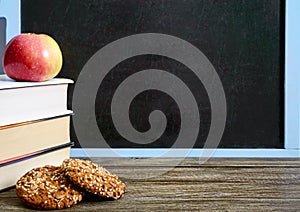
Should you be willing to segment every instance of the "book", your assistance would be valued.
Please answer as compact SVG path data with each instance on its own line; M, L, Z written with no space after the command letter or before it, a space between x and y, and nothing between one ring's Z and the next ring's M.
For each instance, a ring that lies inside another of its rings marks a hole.
M37 167L41 167L47 165L51 165L58 166L62 164L63 160L69 158L70 154L70 149L71 143L68 143L54 147L53 147L40 151L17 158L13 160L7 161L3 161L0 164L0 192L8 189L14 186L19 178L27 172L32 169Z
M69 112L65 114L60 116L50 117L42 119L25 122L9 125L4 126L0 126L0 144L1 148L0 155L0 161L5 160L41 150L44 149L60 145L70 141L69 131L70 123L70 117L71 113Z
M42 82L17 82L11 79L6 75L0 75L0 97L1 101L0 108L0 126L10 125L12 124L24 122L41 119L48 117L59 116L57 115L65 114L67 110L67 92L68 84L73 83L73 81L69 79L57 78Z

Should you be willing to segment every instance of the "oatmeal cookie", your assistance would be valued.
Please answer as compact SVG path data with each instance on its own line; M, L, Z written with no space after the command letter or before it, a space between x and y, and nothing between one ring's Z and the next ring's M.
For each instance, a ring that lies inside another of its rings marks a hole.
M60 209L67 208L81 201L84 193L81 189L69 182L67 178L63 174L61 167L51 166L43 166L45 167L35 168L28 172L19 179L16 184L16 192L17 196L21 199L21 201L30 206L37 209Z
M104 168L99 166L91 161L79 159L66 159L62 164L62 168L65 174L70 181L87 191L97 195L101 197L117 199L123 196L125 192L125 184L120 180L118 176L114 175Z

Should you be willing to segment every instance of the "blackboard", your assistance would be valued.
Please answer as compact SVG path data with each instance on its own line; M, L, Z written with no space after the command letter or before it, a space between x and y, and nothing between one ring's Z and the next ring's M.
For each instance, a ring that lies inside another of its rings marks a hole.
M22 0L21 4L22 26L22 32L48 33L55 38L61 47L64 57L64 65L59 77L67 77L76 81L83 67L96 52L113 41L129 36L142 33L160 33L174 36L188 42L200 50L208 59L216 71L224 88L226 99L226 123L223 135L218 147L223 148L283 148L283 110L284 100L283 96L284 68L284 18L285 2L280 0L253 0L249 1L231 0L218 1L204 0L192 0L188 1L176 0L84 0ZM178 135L181 125L180 109L172 97L166 93L154 89L142 92L135 97L130 106L129 114L131 123L136 130L143 132L149 130L150 126L148 121L149 115L153 110L161 110L165 115L167 119L166 129L158 139L148 144L139 144L131 142L119 134L114 125L111 114L111 101L117 88L127 77L144 69L157 69L164 70L178 77L186 84L193 94L196 100L200 116L200 128L194 148L203 148L211 125L211 106L206 89L203 84L187 66L171 58L159 55L145 54L129 58L119 63L107 74L99 87L95 103L95 112L99 130L110 147L119 148L128 147L159 148L167 148L172 146ZM72 125L71 130L71 137L78 148L82 143L76 136L76 131ZM69 107L72 107L72 96L75 85L71 85L69 92Z

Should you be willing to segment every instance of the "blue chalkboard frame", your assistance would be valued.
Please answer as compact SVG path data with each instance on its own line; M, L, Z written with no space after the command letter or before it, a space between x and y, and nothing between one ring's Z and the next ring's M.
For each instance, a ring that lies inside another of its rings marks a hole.
M285 58L285 149L298 149L299 151L300 145L300 130L299 132L300 122L300 71L299 73L300 66L300 62L299 57L300 53L299 48L300 50L300 28L299 24L300 16L299 12L300 8L300 1L296 0L287 0L286 9L286 29Z
M20 33L20 0L0 0L0 17L5 17L7 21L7 25L6 36L8 42L11 38Z
M300 84L300 61L298 57L300 54L300 28L299 24L300 16L300 1L296 0L286 0L286 9L285 48L285 80L284 84L285 108L284 106L285 114L284 127L285 135L284 137L285 149L215 149L210 152L210 157L300 157ZM165 154L170 149L123 149L83 149L75 148L71 150L71 157L154 157L158 157ZM20 33L20 0L0 0L0 17L4 17L7 21L6 36L6 42L8 42L11 38ZM202 149L192 149L187 155L185 149L173 149L171 154L166 154L170 157L178 157L182 156L187 157L200 157L204 155L206 150Z
M20 0L0 0L0 17L5 18L6 20L6 28L5 39L7 43L11 38L12 38L20 33L20 28L21 30L20 23ZM0 68L0 73L2 72L2 68Z

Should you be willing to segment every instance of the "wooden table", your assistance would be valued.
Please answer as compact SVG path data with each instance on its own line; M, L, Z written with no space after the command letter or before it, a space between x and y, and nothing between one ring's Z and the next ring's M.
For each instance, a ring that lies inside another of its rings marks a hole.
M300 211L300 159L210 159L202 165L198 158L177 159L180 163L174 168L172 163L176 158L148 160L143 158L129 159L93 158L92 160L104 166L113 172L122 176L127 176L122 178L127 186L127 192L123 198L115 201L100 201L96 198L89 198L85 200L77 205L62 211L211 211L215 210L222 211ZM15 195L15 190L13 189L0 193L0 211L29 211L31 209L23 205ZM145 178L146 174L153 178Z

